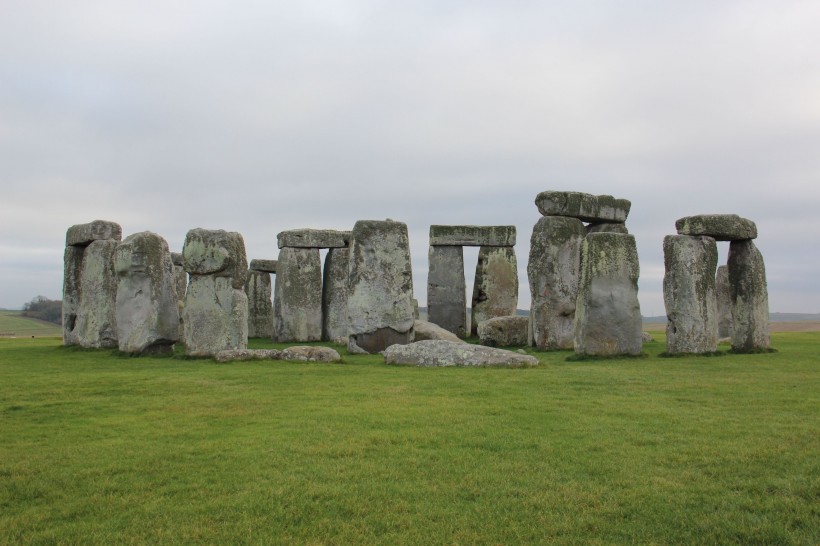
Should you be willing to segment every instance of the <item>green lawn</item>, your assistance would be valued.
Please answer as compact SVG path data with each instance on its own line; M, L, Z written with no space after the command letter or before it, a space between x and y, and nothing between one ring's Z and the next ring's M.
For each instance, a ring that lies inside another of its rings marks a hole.
M20 311L0 310L0 338L11 337L62 337L62 327L59 325L23 317Z
M647 358L567 362L568 352L536 353L543 365L529 369L427 369L385 366L379 357L344 355L344 364L249 362L220 365L206 359L121 357L107 350L91 351L60 347L56 339L0 339L0 544L200 543L205 544L807 544L820 544L820 333L773 334L778 353L697 358L657 358L664 349L663 334L656 334ZM253 340L254 347L271 346L263 340Z

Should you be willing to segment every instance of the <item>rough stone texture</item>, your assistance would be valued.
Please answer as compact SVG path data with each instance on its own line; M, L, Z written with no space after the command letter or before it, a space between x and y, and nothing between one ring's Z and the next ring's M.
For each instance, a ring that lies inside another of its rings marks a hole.
M277 342L297 342L318 341L322 339L322 267L319 248L297 248L285 247L280 250L274 292L273 314L274 314L272 339Z
M351 235L349 231L305 229L298 229L280 232L277 236L277 240L279 249L286 248L343 248L348 246Z
M652 335L648 332L644 331L641 335L642 343L647 343L654 342L654 339Z
M638 297L639 262L635 240L632 235L609 233L595 233L587 236L582 246L581 271L575 317L575 353L583 355L601 356L620 355L638 355L642 352L641 332L642 322Z
M254 259L250 261L249 269L255 271L275 274L277 269L277 260L259 259Z
M89 223L71 226L67 231L66 236L66 246L87 246L92 242L96 240L111 240L120 241L122 236L122 230L120 225L114 222L100 220L96 220Z
M116 304L117 280L114 268L114 255L119 241L113 240L95 240L85 247L80 274L80 298L75 325L76 338L79 345L86 348L117 348Z
M479 323L478 328L478 334L481 345L493 347L518 346L522 346L527 345L528 341L529 318L525 316L507 316L505 317L496 317Z
M348 292L349 258L350 254L349 248L330 248L325 258L322 291L322 340L330 341L348 336L347 298Z
M188 275L183 266L182 265L182 260L181 253L172 253L172 261L174 264L174 273L177 297L177 303L179 319L178 335L178 339L183 339L184 335L183 312L185 295L186 295L188 280ZM178 262L175 261L174 255L178 256L179 258Z
M731 292L728 268L726 265L722 265L717 268L715 284L715 288L717 304L718 324L718 334L719 338L730 338L732 334L732 313Z
M529 367L538 365L538 361L535 357L501 349L444 340L427 340L404 345L393 345L384 351L385 360L386 364L398 364L428 367L455 366L488 366L511 367Z
M248 300L243 290L233 288L231 278L211 275L191 275L183 311L184 333L184 340L186 347L186 354L193 356L212 356L220 351L234 349L247 349Z
M466 337L466 286L464 270L463 247L459 246L430 246L428 254L429 265L427 291L428 321L435 324L461 338Z
M445 340L465 343L460 338L451 332L431 322L415 320L414 325L415 337L415 341L432 340Z
M359 349L372 353L376 353L395 343L409 343L413 341L414 329L413 285L408 233L406 224L390 220L382 221L356 221L351 238L348 303L349 335L349 350L355 351Z
M769 329L769 312L767 282L764 261L762 255L751 240L733 241L730 246L727 264L730 286L733 324L731 339L732 349L741 352L753 352L768 349L770 344Z
M274 349L258 349L254 350L248 349L236 349L234 350L226 350L217 352L214 356L217 362L223 363L233 361L264 360L280 360L282 351Z
M129 236L116 247L114 268L118 278L116 297L116 316L118 347L120 351L133 354L170 354L173 350L173 346L179 338L179 312L175 273L170 251L166 240L157 234L146 231Z
M586 226L586 233L616 233L629 234L628 229L624 223L615 223L601 222L599 223L591 223Z
M62 306L62 316L63 342L65 346L79 345L79 333L76 328L81 299L81 282L82 266L85 248L76 246L66 246L64 253L64 274Z
M570 349L574 346L574 326L580 269L580 259L581 247L586 233L581 221L575 218L552 216L544 216L535 224L531 239L529 260L527 269L531 296L530 320L528 339L529 345L545 350Z
M624 199L618 199L608 195L594 195L577 192L547 191L538 194L534 201L540 213L545 216L568 216L587 222L597 223L602 222L610 222L621 223L625 222L631 207L631 201Z
M471 334L477 334L478 324L486 320L496 317L513 315L516 311L518 302L518 292L519 286L516 255L513 247L481 247L479 251L475 274L471 307Z
M341 358L340 354L335 350L331 348L318 346L293 346L283 350L281 356L281 360L300 362L340 362Z
M754 222L734 214L708 214L685 217L675 221L677 233L682 235L703 236L708 236L720 241L728 241L753 239L757 237L757 228Z
M717 246L713 238L682 235L667 235L663 242L665 273L663 283L664 302L667 316L666 338L666 351L672 354L695 354L712 353L717 350L718 338L717 305L715 290L715 275L718 257Z
M240 233L221 230L208 230L200 228L190 230L187 234L183 249L183 262L185 270L191 275L213 275L230 278L234 289L243 289L248 269L244 241Z
M504 226L438 225L430 225L430 246L491 246L510 247L515 245L516 239L516 226Z
M183 267L184 263L183 257L181 252L171 252L171 256L172 262L175 266Z
M245 289L248 300L248 338L271 338L273 331L273 313L271 279L270 273L258 270L251 269L248 273Z

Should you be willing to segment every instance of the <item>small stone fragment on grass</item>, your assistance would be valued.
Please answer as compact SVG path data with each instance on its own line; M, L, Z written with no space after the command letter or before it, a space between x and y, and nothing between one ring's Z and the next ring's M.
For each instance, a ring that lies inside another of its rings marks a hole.
M281 351L274 349L235 349L231 350L223 350L216 353L214 357L216 361L221 363L233 361L262 360L277 360L281 358Z
M465 366L520 367L538 366L537 358L527 355L522 355L512 351L476 345L440 340L427 340L404 345L392 345L384 351L385 363L390 364L413 365L423 367Z

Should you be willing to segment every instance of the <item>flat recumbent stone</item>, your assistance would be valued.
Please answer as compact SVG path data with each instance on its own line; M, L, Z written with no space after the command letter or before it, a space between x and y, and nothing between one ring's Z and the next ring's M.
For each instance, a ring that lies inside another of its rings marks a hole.
M624 199L619 199L609 195L594 195L578 192L546 191L538 194L534 201L540 213L545 216L566 216L576 218L585 222L599 223L604 222L612 222L621 223L625 222L631 207L631 201Z

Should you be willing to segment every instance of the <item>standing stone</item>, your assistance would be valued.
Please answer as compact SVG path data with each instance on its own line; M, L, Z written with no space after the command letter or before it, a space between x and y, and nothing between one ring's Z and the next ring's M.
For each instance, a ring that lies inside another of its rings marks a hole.
M663 285L664 300L668 322L666 330L667 336L666 345L668 354L692 354L713 353L717 350L718 338L717 303L715 291L715 272L717 264L717 246L714 238L680 235L667 235L663 242L665 269Z
M85 247L67 246L64 253L64 276L62 306L63 343L67 346L79 345L79 333L76 327L79 313L81 298L81 284L82 266Z
M471 335L477 335L478 324L492 318L515 315L518 301L518 276L516 255L513 247L497 247L481 246L479 252L475 273L474 286L471 305Z
M431 246L428 251L429 265L427 292L428 321L439 326L461 338L466 337L466 286L464 270L463 247L459 246Z
M729 277L733 319L731 341L733 350L739 352L753 352L767 350L770 344L769 329L769 313L767 283L764 261L762 255L751 240L731 241L727 265Z
M187 232L182 254L185 269L189 275L189 279L184 308L184 338L187 354L194 356L212 356L221 350L247 349L248 299L243 289L248 268L243 237L239 233L197 228Z
M330 248L325 258L322 291L322 340L329 341L346 340L348 333L347 298L348 298L349 248Z
M320 341L322 337L322 267L319 248L297 248L285 247L280 250L277 266L277 271L274 289L274 298L273 341L282 343L295 342Z
M544 216L536 223L532 232L528 269L528 274L531 296L531 303L529 333L529 345L548 350L573 348L574 340L573 336L580 271L580 261L581 247L585 237L585 228L580 220L568 217Z
M118 347L120 351L135 354L167 354L173 352L173 346L179 337L179 312L174 267L168 245L163 237L148 231L130 235L116 247L115 270L118 276L118 283L116 299L116 316Z
M245 292L248 298L248 338L271 338L273 330L273 318L271 278L271 273L255 270L251 268L248 272L248 276L245 286Z
M731 292L728 269L727 265L722 265L717 268L715 284L715 288L717 304L718 322L718 334L719 338L730 338L732 334L732 315Z
M181 253L172 252L171 257L174 267L175 280L178 303L179 324L178 335L178 339L184 339L184 330L183 315L184 303L188 282L188 275L183 266L183 259Z
M406 224L390 220L382 221L358 221L353 228L350 251L349 290L348 294L349 350L356 352L365 351L371 353L377 353L394 344L412 343L414 335L413 286L408 233Z
M587 236L582 246L581 259L581 270L575 320L575 353L582 355L605 356L616 355L639 355L642 351L641 328L642 324L638 296L639 262L634 236L614 233L594 233Z

